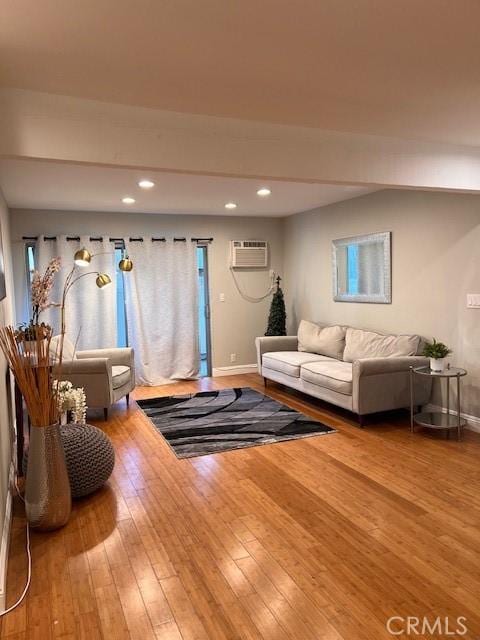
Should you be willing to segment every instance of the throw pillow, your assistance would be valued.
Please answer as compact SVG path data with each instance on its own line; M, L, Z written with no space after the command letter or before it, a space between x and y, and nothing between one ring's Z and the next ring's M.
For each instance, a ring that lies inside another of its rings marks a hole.
M298 350L323 355L337 359L342 360L345 346L345 337L346 331L345 327L336 325L330 326L319 325L305 320L301 320L298 331Z
M415 335L384 335L359 329L347 328L346 335L345 348L343 358L347 362L351 362L362 358L416 356L419 345L420 337Z

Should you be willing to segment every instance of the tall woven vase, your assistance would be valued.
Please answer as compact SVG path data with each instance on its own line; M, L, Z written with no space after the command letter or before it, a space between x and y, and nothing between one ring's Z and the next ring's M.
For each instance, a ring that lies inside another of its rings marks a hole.
M25 494L26 512L28 521L31 527L38 530L47 531L63 527L68 521L71 510L71 492L59 424L45 427L31 427Z

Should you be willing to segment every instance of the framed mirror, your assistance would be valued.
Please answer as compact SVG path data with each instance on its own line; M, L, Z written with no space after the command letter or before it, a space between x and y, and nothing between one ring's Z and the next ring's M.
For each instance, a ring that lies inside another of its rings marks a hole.
M381 303L386 304L391 303L391 231L334 240L332 244L333 294L334 301L349 302Z

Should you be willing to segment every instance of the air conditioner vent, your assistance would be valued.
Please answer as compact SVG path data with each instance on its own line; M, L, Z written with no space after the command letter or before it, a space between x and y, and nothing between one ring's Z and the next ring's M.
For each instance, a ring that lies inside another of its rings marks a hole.
M266 241L255 241L231 241L231 266L234 268L266 268L268 264L268 246Z
M266 248L266 242L264 241L244 241L243 243L243 247L247 248L251 248L256 247Z

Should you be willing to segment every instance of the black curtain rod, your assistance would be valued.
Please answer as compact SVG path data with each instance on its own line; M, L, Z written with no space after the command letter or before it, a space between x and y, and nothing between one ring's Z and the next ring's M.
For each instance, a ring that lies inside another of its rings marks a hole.
M194 242L212 242L214 238L193 238L192 236L191 241ZM39 237L35 236L23 236L21 240L30 241L37 241ZM166 242L167 239L164 237L158 237L160 238L153 237L151 242ZM135 238L132 237L128 239L131 242L142 242L145 240L141 237ZM88 239L92 242L96 241L101 242L103 241L103 237L91 237ZM80 241L80 237L76 236L72 237L67 236L66 239L68 241ZM109 242L123 242L125 238L109 238ZM57 239L56 236L44 236L44 240L52 241ZM186 241L186 238L175 237L173 240L179 242Z
M166 238L164 237L158 238L152 237L151 240L153 242L166 242ZM140 238L129 238L130 243L131 242L144 242L144 238L138 237ZM175 242L186 242L186 238L174 237L173 240ZM192 238L192 241L197 240Z

